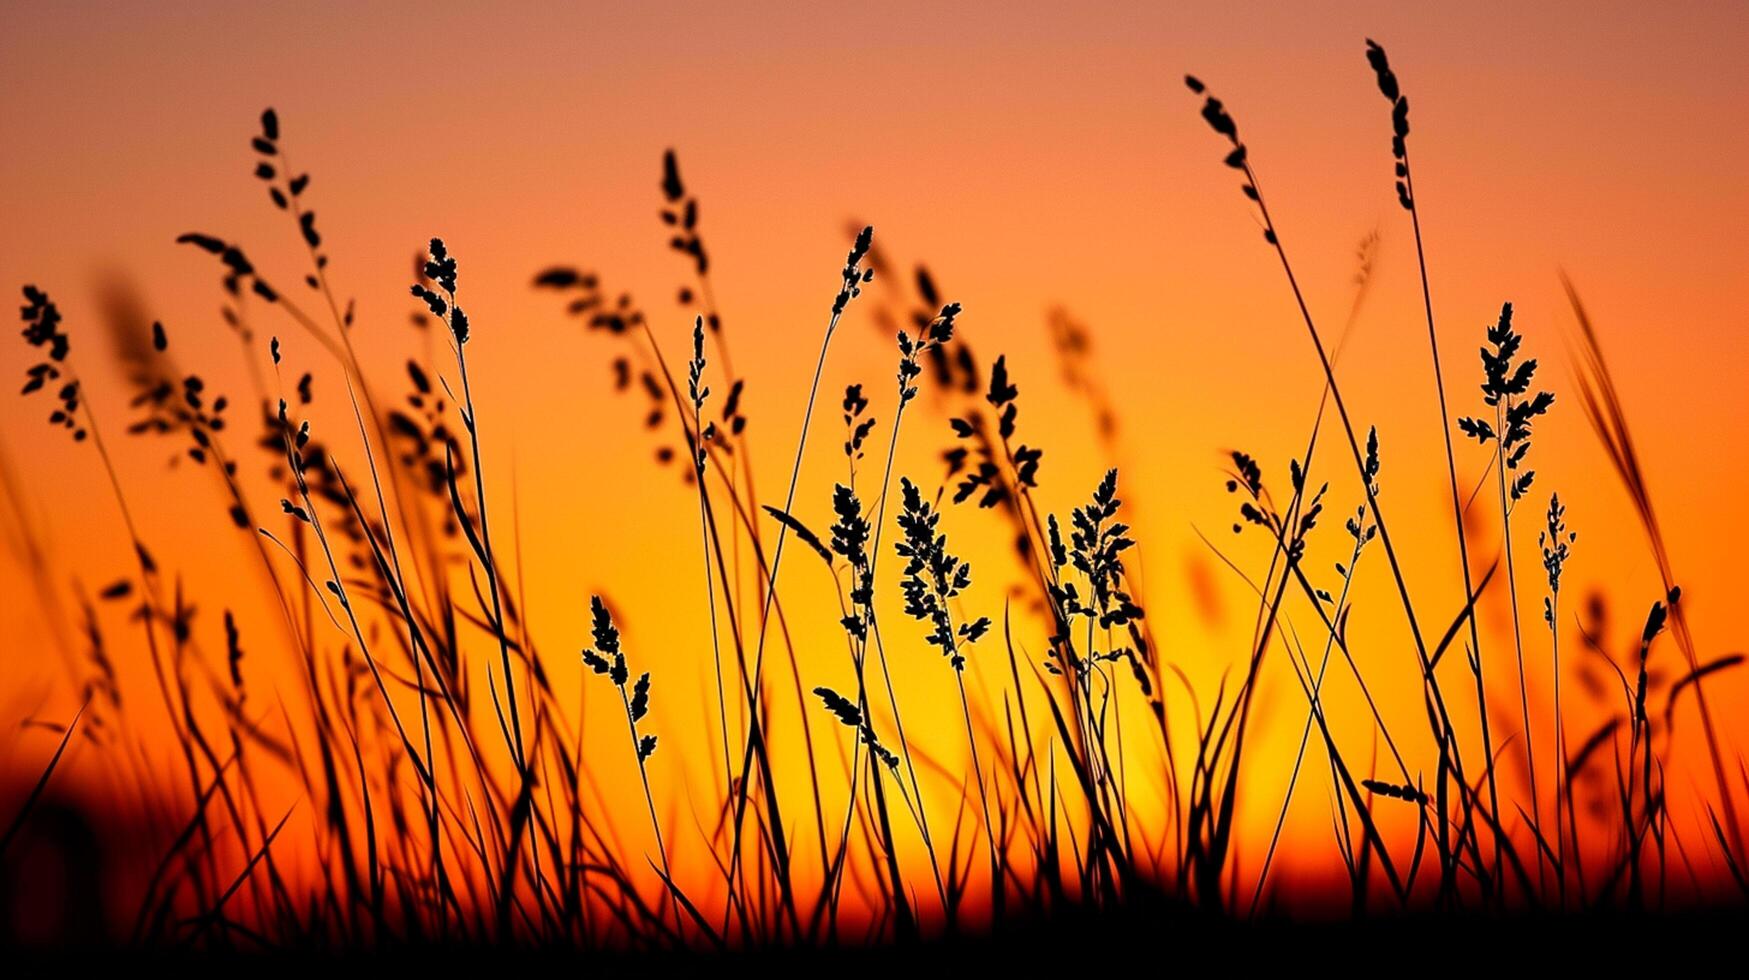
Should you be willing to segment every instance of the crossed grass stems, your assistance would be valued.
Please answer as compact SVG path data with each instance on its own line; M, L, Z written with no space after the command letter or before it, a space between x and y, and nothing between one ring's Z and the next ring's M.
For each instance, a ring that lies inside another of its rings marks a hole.
M1570 754L1560 719L1559 580L1576 538L1552 496L1541 538L1555 695L1551 842L1539 792L1509 515L1530 490L1529 426L1554 400L1537 392L1506 306L1481 356L1491 421L1449 416L1407 145L1408 104L1380 46L1365 52L1391 112L1397 190L1416 242L1464 591L1440 637L1424 632L1381 506L1383 455L1375 429L1362 440L1336 378L1336 357L1313 321L1234 118L1197 78L1187 78L1278 258L1326 379L1310 433L1279 504L1252 456L1233 452L1226 488L1240 500L1235 531L1256 527L1270 545L1260 581L1215 549L1259 596L1251 641L1236 688L1224 679L1205 717L1191 682L1154 642L1125 553L1135 548L1112 469L1064 524L1035 502L1043 450L1019 441L1019 389L1001 356L984 376L931 278L920 272L909 326L899 326L892 420L877 487L857 486L877 419L858 384L842 399L846 482L833 489L831 534L823 540L796 514L800 475L832 340L882 264L869 227L854 236L825 325L782 507L759 503L748 434L694 198L665 156L662 218L692 274L677 296L695 312L684 386L672 374L649 321L628 296L609 298L596 275L557 266L535 282L570 298L568 311L627 346L614 363L617 388L644 392L659 457L696 490L716 693L717 813L697 830L716 867L696 896L676 878L648 767L660 761L647 719L653 673L633 679L608 602L591 599L592 642L580 659L619 694L657 854L639 854L618 837L583 732L549 677L526 620L522 570L502 568L488 519L480 427L465 355L475 331L458 302L458 262L436 238L414 266L426 359L409 361L405 408L382 410L351 347L352 309L336 302L304 175L290 170L275 113L263 113L256 175L301 234L330 324L319 323L227 241L201 233L180 239L220 260L226 320L258 364L256 306L286 316L341 366L369 481L358 485L297 414L313 400L310 373L287 389L280 338L269 340L274 385L252 368L269 478L285 488L278 533L256 517L227 444L227 400L172 367L168 332L155 323L132 406L143 414L130 433L186 439L185 456L219 477L231 524L253 530L260 575L300 664L303 705L249 699L243 630L225 611L225 672L207 670L191 605L152 560L72 365L70 339L48 294L26 288L25 338L44 354L25 387L56 394L52 423L95 445L127 529L139 573L105 589L98 600L132 605L179 748L187 798L161 791L135 739L92 602L82 599L88 650L67 652L87 705L70 726L109 746L106 763L169 845L147 878L131 938L139 942L268 946L398 940L561 941L658 947L896 939L970 927L970 900L985 923L1082 904L1109 908L1164 899L1256 915L1314 729L1330 773L1333 837L1359 914L1382 877L1392 904L1498 908L1664 902L1670 845L1693 867L1665 807L1660 737L1667 750L1678 694L1696 695L1718 784L1710 845L1741 886L1739 830L1703 683L1737 660L1697 658L1612 380L1580 306L1581 400L1650 531L1668 593L1649 612L1634 661L1616 669L1624 708ZM1409 625L1434 757L1431 780L1392 733L1346 638L1356 565L1377 539ZM927 794L900 705L889 656L875 599L882 559L900 561L902 606L959 697L970 776ZM1241 793L1269 789L1242 764L1268 652L1284 649L1308 711L1269 847L1252 881L1241 885L1232 836ZM994 511L1012 531L1023 585L1000 614L1009 690L974 701L964 676L993 620L965 612L972 567L949 549L944 498ZM1475 605L1504 562L1512 604L1528 802L1503 815L1492 731ZM820 559L836 590L849 670L801 666L778 584L790 537ZM804 746L820 881L809 895L796 875L797 817L781 794L768 735L781 699L765 660L769 642L784 650ZM1310 478L1331 405L1364 498L1344 523L1351 544L1334 592L1314 585L1305 560L1330 487ZM901 427L928 374L935 409L952 416L946 476L932 496L902 476L893 553L882 552ZM306 902L272 852L292 813L267 808L258 771L270 766L295 770L311 807L322 881ZM1491 448L1504 552L1475 576L1464 518L1483 486L1461 495L1452 427ZM1321 692L1335 652L1361 691L1394 775L1359 770L1331 730ZM1138 826L1124 712L1143 704L1168 813L1163 827ZM1473 679L1482 758L1468 758L1437 666L1458 645ZM828 820L812 717L846 728L844 813ZM1580 820L1576 782L1614 744L1616 821ZM1648 709L1654 643L1672 621L1689 669L1666 688L1662 727ZM462 648L479 632L497 648L482 706ZM900 859L901 835L915 833L928 859L929 909ZM1168 682L1185 688L1195 742L1176 745L1165 698ZM1294 593L1316 614L1318 663L1282 612ZM1388 839L1375 805L1413 809L1413 844ZM1014 603L1046 627L1043 658L1025 655ZM1588 876L1580 831L1612 836L1611 856ZM708 336L730 394L710 418ZM450 349L460 397L432 356L439 336ZM322 618L343 640L339 659L321 656Z

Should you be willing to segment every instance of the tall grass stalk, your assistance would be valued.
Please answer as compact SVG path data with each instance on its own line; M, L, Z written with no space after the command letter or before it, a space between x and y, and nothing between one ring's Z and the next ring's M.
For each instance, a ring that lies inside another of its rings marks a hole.
M799 929L789 877L787 847L763 734L758 701L750 704L749 732L743 756L735 801L730 876L731 890L741 863L740 846L749 791L748 780L755 759L760 763L767 801L767 811L772 824L771 837L783 903L793 928ZM802 419L783 511L792 513L812 417L828 352L844 311L873 273L859 266L872 241L872 227L865 227L858 235L849 252L822 341ZM780 525L766 584L750 686L754 698L762 696L763 664L768 628L789 529L787 524Z
M1380 90L1393 107L1393 154L1397 160L1399 204L1410 215L1439 415L1440 428L1446 459L1446 468L1464 592L1467 596L1475 592L1471 567L1463 505L1459 493L1450 415L1445 388L1419 209L1407 141L1409 131L1408 104L1383 48L1368 38L1367 57L1376 74ZM1488 759L1494 758L1479 631L1475 616L1466 617L1470 643L1466 658L1474 678L1479 726L1483 751ZM1487 766L1489 806L1494 823L1499 824L1499 797L1494 765ZM1500 842L1495 842L1493 866L1497 878L1501 867Z

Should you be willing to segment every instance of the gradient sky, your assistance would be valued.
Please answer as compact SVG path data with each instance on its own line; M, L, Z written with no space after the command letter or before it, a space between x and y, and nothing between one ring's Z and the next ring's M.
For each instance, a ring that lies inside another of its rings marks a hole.
M31 4L0 6L0 285L40 284L61 302L97 408L119 430L126 399L105 389L100 296L125 284L170 330L187 365L240 392L246 375L222 325L211 259L171 242L192 229L240 241L275 280L294 285L304 266L296 235L249 176L258 112L274 105L328 242L337 290L356 300L363 357L390 379L417 342L405 326L409 256L440 234L461 259L492 493L518 495L530 608L552 650L582 642L588 591L609 588L626 611L629 641L649 649L698 648L703 609L664 610L659 589L698 576L691 492L653 466L637 405L606 392L608 345L580 331L527 282L552 262L583 264L639 298L674 355L684 348L688 319L672 297L685 272L656 220L661 151L673 145L702 211L721 309L743 374L766 488L780 485L850 221L866 221L899 267L927 262L981 354L1006 353L1023 391L1022 436L1047 446L1042 499L1055 510L1082 500L1106 464L1084 405L1059 390L1043 314L1059 303L1090 326L1123 427L1122 472L1145 544L1156 627L1194 679L1211 684L1243 652L1249 614L1240 586L1218 570L1229 621L1202 619L1179 581L1212 562L1195 529L1228 546L1233 501L1220 491L1222 450L1253 451L1285 485L1285 456L1300 450L1323 381L1272 256L1180 77L1194 71L1223 98L1239 122L1320 325L1335 331L1352 303L1355 245L1373 230L1382 237L1373 283L1340 370L1361 423L1380 426L1393 519L1408 525L1409 574L1455 602L1455 566L1412 242L1391 188L1388 111L1361 56L1364 36L1384 42L1411 100L1417 187L1454 411L1480 411L1474 348L1506 299L1558 395L1571 391L1563 351L1573 325L1557 273L1572 275L1613 359L1705 655L1749 647L1741 597L1749 533L1729 502L1749 499L1749 280L1747 6L1730 3L1226 4L635 5ZM1548 489L1560 489L1582 538L1570 573L1575 595L1599 586L1636 611L1658 594L1642 534L1572 398L1538 429L1539 485L1519 540L1522 579L1540 596L1533 527ZM56 550L59 575L96 587L127 572L119 522L94 461L5 389L0 447L27 474L25 505ZM146 508L146 536L198 585L220 589L248 542L210 544L217 496L162 464L171 448L132 441L117 462ZM5 601L2 721L66 700L37 610ZM853 311L824 390L859 380L886 392L892 343ZM802 516L824 526L838 424L828 412L803 479ZM900 470L932 476L946 429L937 415L911 428ZM326 423L348 433L337 375L283 322L290 368L328 368ZM1380 645L1402 644L1379 564L1368 582ZM979 542L995 533L989 516L957 508L948 518ZM23 565L0 555L0 594L21 595ZM984 602L995 613L1008 570L991 558ZM0 344L0 379L21 377L26 351ZM1717 696L1749 708L1749 678L1722 678ZM1486 459L1471 447L1459 468L1473 481ZM1352 508L1357 488L1338 482L1336 511ZM807 627L830 637L836 612Z

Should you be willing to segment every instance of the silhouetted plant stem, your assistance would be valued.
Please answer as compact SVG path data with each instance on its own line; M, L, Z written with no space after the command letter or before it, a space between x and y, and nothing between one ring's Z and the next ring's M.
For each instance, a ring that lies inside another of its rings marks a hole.
M735 807L734 850L731 859L731 881L740 863L740 842L748 791L748 779L756 756L760 761L772 827L771 836L778 867L782 897L793 927L799 930L789 879L788 857L762 733L759 706L750 704L749 734L743 759ZM843 311L872 274L859 268L859 263L868 250L873 228L864 228L853 246L841 277L841 286L823 337L803 416L783 511L787 514L792 511L812 416L828 352ZM788 524L781 524L767 580L766 597L763 604L750 689L756 698L762 690L763 659L771 607L775 598L788 530Z
M973 726L963 671L955 671L955 678L962 709L962 715L973 765L973 774L978 786L978 794L989 857L993 908L993 912L998 921L1002 918L1005 887L1004 874L998 850L997 838L991 821L988 794L990 789L984 780L976 730Z
M897 707L897 698L886 656L878 619L871 617L869 626L889 701L894 707L894 722L902 756L917 802L916 808L919 828L930 863L932 876L945 909L949 906L948 891L941 874L939 862L927 821L927 811L900 713ZM954 911L948 910L949 928L954 924Z
M905 890L902 876L898 864L882 775L879 766L871 762L869 767L874 783L880 827L880 832L891 888L896 938L902 943L913 941L917 938L917 925Z
M665 883L669 890L673 888L673 876L669 863L668 854L659 818L655 807L648 777L647 754L642 750L639 731L630 700L622 686L620 693L627 720L629 736L637 761L643 793L653 832L655 836ZM672 902L677 929L684 929L680 915L679 902Z
M413 295L427 303L431 311L449 330L462 388L462 418L469 437L479 534L479 559L485 573L490 594L492 619L489 625L499 648L510 721L509 744L512 758L520 775L527 780L529 773L513 668L510 660L508 626L503 613L503 591L491 539L476 407L471 395L471 383L465 351L471 336L470 321L456 302L457 265L440 238L432 238L429 244L430 260L425 264L424 275L441 289L447 301L422 284L412 286ZM456 514L459 521L471 520L464 510Z
M1537 866L1538 893L1546 889L1544 864L1547 848L1540 821L1540 799L1536 789L1534 738L1531 729L1520 617L1517 600L1510 513L1534 480L1535 471L1521 468L1530 448L1534 420L1554 405L1554 394L1544 391L1530 393L1538 363L1535 359L1519 358L1523 338L1513 327L1511 303L1504 304L1497 323L1487 331L1487 345L1481 349L1484 403L1494 409L1494 422L1468 417L1456 419L1459 430L1482 444L1492 443L1502 522L1503 550L1507 565L1514 643L1518 661L1522 719L1525 727L1526 766L1532 798L1530 810L1526 817L1538 842Z
M335 333L339 335L343 366L364 401L378 443L386 452L391 445L383 414L378 411L369 381L351 339L352 318L350 305L343 314L326 275L327 257L319 251L320 238L315 231L314 214L305 209L301 191L308 183L308 174L295 178L289 155L279 141L276 122L273 142L279 154L279 181L273 183L276 195L275 202L291 215L300 232L300 237L310 261L310 277L325 301ZM407 498L397 467L391 464L388 468L390 485L403 526L409 528L416 526L409 518ZM297 314L313 332L320 333L308 316L297 309ZM285 296L275 298L290 311L297 308ZM414 572L423 584L424 576L415 553ZM440 572L435 566L430 573L435 576Z
M702 406L710 390L701 384L706 364L703 351L703 321L700 317L695 320L693 336L693 356L689 366L689 387L693 422L689 438L699 507L700 534L719 718L719 731L726 793L732 792L726 701L714 579L711 568L709 509L707 503L708 490L705 479L708 456L707 442L710 437L702 421Z
M504 621L496 558L491 542L477 424L464 345L459 343L455 347L465 407L465 424L470 436L470 448L481 537L485 553L484 568L492 603L493 629L499 647L513 737L512 754L521 769L527 766L523 741L520 713L510 659L507 626Z
M1570 801L1570 792L1563 793L1563 784L1568 781L1564 729L1561 700L1558 614L1561 577L1577 534L1568 530L1565 521L1565 510L1557 495L1551 495L1545 530L1538 536L1549 587L1544 607L1544 620L1550 631L1551 651L1551 668L1554 696L1554 815L1557 833L1554 867L1557 878L1560 907L1564 910L1566 903L1566 824L1562 812L1562 801L1565 796Z
M1336 638L1335 629L1327 630L1322 654L1317 673L1308 686L1309 703L1307 718L1303 727L1284 797L1257 879L1249 906L1248 917L1254 917L1267 880L1270 867L1283 829L1313 725L1320 710L1319 702L1325 673ZM1336 614L1340 617L1347 602L1355 567L1361 552L1362 540L1357 535L1335 603Z
M1511 522L1512 505L1508 498L1507 478L1502 440L1496 439L1497 462L1496 472L1503 523L1502 533L1510 601L1514 643L1518 671L1527 776L1530 789L1530 822L1537 838L1542 838L1533 735L1528 710L1528 695L1521 626L1516 589ZM1537 847L1539 888L1542 888L1544 874L1543 850ZM1496 407L1497 424L1501 432L1505 431L1504 419L1506 402Z
M1465 596L1474 593L1463 510L1458 488L1453 442L1433 310L1422 234L1419 222L1418 198L1414 196L1412 171L1406 146L1403 159L1405 185L1412 203L1408 208L1415 244L1439 412L1440 426L1446 457L1448 479L1453 509L1453 524L1457 538ZM1494 755L1482 666L1483 662L1476 619L1473 614L1467 618L1470 637L1470 653L1467 659L1475 682L1480 733L1484 752L1490 759ZM1487 771L1490 810L1495 822L1500 822L1497 782L1493 765ZM1494 849L1495 874L1498 879L1501 862L1500 843L1496 839Z
M811 723L808 719L801 687L800 672L795 656L795 643L790 631L784 606L780 598L773 603L773 611L789 657L793 684L801 717L803 736L811 744ZM766 577L769 570L762 552L758 547L754 523L727 476L720 478L729 496L735 520L731 526L747 533L754 546L755 574ZM721 533L718 528L714 503L707 497L707 511L712 531L712 547L718 573L718 582L726 602L731 593L731 572L723 551ZM816 837L824 864L826 858L825 824L819 790L819 775L814 753L808 752L807 756L809 779L816 826ZM741 674L744 696L750 705L755 703L742 637L738 632L731 630L736 646L737 664Z
M870 553L878 559L871 562L865 587L873 596L885 526L885 516L898 440L907 406L919 392L914 383L922 371L918 363L920 355L950 341L960 306L954 302L943 307L939 316L925 326L915 338L902 329L899 335L900 363L897 378L897 401L878 494ZM901 754L905 760L916 801L917 820L930 862L932 874L947 915L949 928L953 928L956 911L943 882L927 818L927 809L915 769L888 663L871 602L867 607L856 663L858 702L866 718L869 708L865 676L868 634L874 634L876 652L892 710Z
M391 718L403 747L421 779L430 780L430 770L415 749L401 722L375 658L371 653L369 641L346 590L343 577L303 475L303 466L298 445L298 433L294 433L287 418L281 414L282 431L289 467L294 476L303 508L301 519L311 527L326 559L332 577L326 584L345 614L361 653L370 669L383 703Z
M726 561L711 499L701 477L699 483L701 508L706 537L707 577L710 558L714 555L726 603L733 594L731 574ZM765 565L755 526L739 496L729 471L717 466L717 472L734 507L738 522L732 526L747 530L755 553L756 573L771 581L770 569ZM781 603L776 602L774 589L761 624L767 621L774 607L789 652L798 706L800 710L804 737L811 745L811 732L794 657L794 645L790 638ZM763 710L759 697L762 687L755 687L748 671L740 632L732 631L736 643L744 695L748 705L750 724L756 724ZM677 411L684 421L686 413L678 386L647 322L641 322L642 329ZM813 753L809 751L808 760L817 835L823 866L827 861L823 811L818 790L818 776ZM708 452L709 441L704 436L712 428L698 429L699 413L694 411L694 426L684 436L700 459ZM730 911L740 910L746 926L744 897L734 891L734 878L740 864L732 857L729 872ZM768 760L761 741L759 759L762 777L769 791L771 786ZM747 772L744 768L740 783L731 783L731 793L738 786L744 786ZM775 810L775 797L768 794L768 808ZM737 824L735 850L739 852L739 828ZM713 648L716 643L716 632L713 628ZM787 866L786 858L780 865Z
M1263 484L1259 465L1245 453L1232 453L1235 468L1228 481L1229 493L1242 487L1250 500L1240 506L1243 521L1263 526L1272 533L1271 555L1259 595L1259 615L1254 627L1247 669L1211 751L1205 746L1208 756L1199 809L1193 814L1192 828L1207 824L1194 866L1198 901L1211 910L1223 906L1219 879L1230 849L1238 786L1250 716L1261 668L1276 629L1291 572L1298 568L1307 538L1322 510L1322 488L1307 503L1307 480L1322 425L1314 423L1303 457L1292 462L1293 491L1285 515L1278 514ZM1376 439L1371 439L1366 463L1360 466L1361 479L1370 486L1376 472ZM1217 804L1212 795L1212 784L1230 737L1233 749L1225 762L1225 778ZM1304 677L1300 679L1310 707L1317 708L1316 695ZM1351 522L1351 532L1359 539L1362 530ZM1232 897L1238 899L1236 873Z
M1462 503L1459 496L1449 410L1446 397L1423 240L1407 142L1409 106L1383 48L1369 39L1367 43L1367 59L1376 72L1381 92L1392 105L1393 136L1392 149L1397 162L1399 204L1410 214L1438 404L1441 431L1446 455L1447 472L1465 596L1474 593ZM1468 619L1470 646L1467 659L1475 682L1479 723L1484 752L1489 759L1494 757L1477 622L1472 614ZM1500 824L1497 783L1493 765L1487 768L1490 812L1495 825ZM1498 879L1501 867L1500 841L1495 839L1493 870Z
M358 399L352 396L348 382L349 397L368 467L381 523L383 546L379 547L372 527L357 499L338 472L357 521L365 531L380 574L394 598L407 630L408 655L414 664L419 703L421 731L425 756L434 770L436 757L432 734L432 720L425 678L428 667L437 688L436 699L449 706L474 764L484 772L484 764L456 708L455 701L413 609L397 547L380 476ZM440 833L441 807L434 772L428 772L421 785L422 806L426 820L432 870L440 896L448 896L438 901L438 935L449 934L448 901L453 900L453 886L443 854L443 840Z

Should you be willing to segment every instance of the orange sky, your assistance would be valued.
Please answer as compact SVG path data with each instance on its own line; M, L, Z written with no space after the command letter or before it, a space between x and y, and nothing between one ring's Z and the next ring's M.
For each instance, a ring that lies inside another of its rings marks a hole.
M640 299L673 357L683 357L688 317L672 300L685 271L656 220L661 151L677 146L689 189L700 197L720 306L743 374L768 496L785 477L808 375L852 219L874 223L877 242L901 267L927 261L980 354L1006 352L1022 391L1021 437L1046 446L1042 501L1059 512L1084 498L1104 467L1084 405L1058 389L1043 313L1061 303L1090 326L1124 427L1123 479L1143 538L1155 631L1196 681L1211 684L1243 654L1251 607L1223 570L1229 622L1204 622L1181 583L1186 567L1210 562L1194 528L1258 563L1261 543L1227 535L1233 501L1220 491L1221 450L1251 450L1285 484L1285 457L1300 449L1323 381L1277 267L1179 76L1194 70L1236 115L1315 313L1331 332L1349 308L1355 243L1375 228L1383 239L1373 285L1341 369L1357 421L1381 428L1386 487L1411 576L1441 597L1423 616L1444 621L1458 589L1412 244L1391 190L1388 112L1361 57L1363 36L1385 42L1411 101L1417 184L1454 412L1480 410L1474 347L1506 299L1558 396L1572 390L1561 351L1572 325L1556 272L1573 276L1613 358L1705 655L1749 647L1740 598L1749 533L1730 505L1749 496L1746 141L1748 11L1738 3L1463 4L1435 13L1403 4L884 5L545 9L529 5L6 5L0 19L0 287L40 284L60 301L97 410L118 431L127 409L101 356L99 287L124 279L170 329L183 364L241 396L247 376L221 323L211 259L171 241L191 229L232 238L289 287L305 267L296 234L249 176L258 111L274 105L328 242L336 290L357 301L362 356L393 384L415 342L406 327L408 257L435 233L460 257L491 494L518 496L531 618L551 653L584 643L588 592L608 589L625 612L629 643L674 666L655 720L679 741L702 690L702 599L674 610L660 590L699 578L692 492L652 464L637 405L606 392L608 344L580 332L528 279L552 262L583 264ZM1656 568L1576 404L1568 398L1538 430L1538 488L1520 526L1521 588L1541 596L1533 530L1547 489L1560 489L1580 534L1571 595L1599 585L1635 611L1657 596ZM65 577L96 587L128 571L118 518L93 457L38 420L43 406L1 393L0 448L27 472L28 501ZM220 591L251 545L205 533L219 513L210 484L162 467L171 447L127 440L116 453L153 545L194 584ZM34 603L0 602L2 721L67 701ZM865 380L889 420L890 342L854 307L823 390ZM1356 634L1413 690L1379 555L1364 581ZM797 513L824 528L839 425L833 410L820 415ZM336 372L283 321L291 371L315 367L331 440L351 432ZM922 412L908 426L899 470L933 481L946 427ZM988 557L974 602L996 615L1011 569ZM946 520L973 542L994 539L990 516L959 507ZM0 555L0 595L22 596L23 565ZM0 344L0 379L21 378L26 350ZM822 606L804 630L834 645L837 613ZM1749 675L1716 685L1726 704L1749 708ZM1264 702L1304 713L1285 673ZM1358 490L1335 468L1334 510L1350 510ZM797 574L797 608L830 592ZM1461 468L1473 481L1485 458L1470 446ZM1287 752L1299 722L1268 727Z

